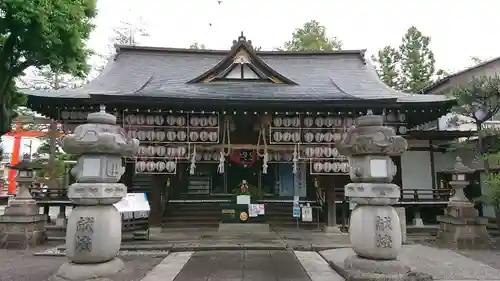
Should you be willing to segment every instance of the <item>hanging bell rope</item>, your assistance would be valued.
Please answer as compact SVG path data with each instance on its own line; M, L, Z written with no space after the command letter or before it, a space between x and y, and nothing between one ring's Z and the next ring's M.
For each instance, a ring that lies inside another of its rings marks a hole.
M257 145L257 153L259 157L263 157L262 174L267 174L268 164L269 159L268 148L266 137L266 133L265 128L264 126L261 126L259 133L259 135ZM264 152L262 153L260 153L260 144L261 138L264 146Z
M293 159L293 174L296 174L298 170L298 154L297 145L294 146Z
M196 146L194 146L193 149L193 151L190 163L191 163L190 166L190 175L194 175L196 166L196 154L197 154L196 150Z
M219 174L223 174L225 169L225 154L222 150L220 153L218 168L218 172Z
M230 132L230 122L229 118L224 120L223 133L222 145L226 144L226 136L227 138L227 153L223 147L223 152L225 156L229 156L229 155L231 151Z

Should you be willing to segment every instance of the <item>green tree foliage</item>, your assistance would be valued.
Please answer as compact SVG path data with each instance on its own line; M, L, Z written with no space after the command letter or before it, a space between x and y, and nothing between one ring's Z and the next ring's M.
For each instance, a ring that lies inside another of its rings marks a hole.
M342 49L342 42L336 37L328 37L326 33L326 28L317 21L314 20L307 22L300 28L295 29L292 35L292 39L284 43L284 49L288 51L329 51L338 50Z
M193 43L188 47L191 49L201 50L205 50L206 48L207 47L203 44L197 43L199 42L195 42Z
M397 49L390 46L385 46L384 48L378 51L377 55L372 56L372 60L376 63L377 67L376 70L379 76L384 83L394 89L399 89L401 81L400 82L399 64L401 59L400 54Z
M0 136L11 129L11 119L13 110L22 100L16 92L15 82L16 78L20 77L27 68L32 66L40 68L47 65L53 70L63 73L69 73L78 77L84 77L88 71L87 58L90 52L84 45L94 27L90 21L96 16L96 0L33 0L29 1L9 0L1 0L0 5L1 16L0 21L0 118Z
M426 87L433 83L436 72L434 55L429 45L431 41L430 36L424 36L416 27L411 26L403 37L399 50L401 58L401 84L402 90L406 92L417 93L421 92Z
M435 60L434 55L430 47L431 38L422 34L416 27L412 26L407 30L406 34L402 37L402 41L398 48L387 46L378 51L376 55L372 56L378 74L382 81L394 89L411 93L422 93L422 90L437 80L448 74L444 70L435 70Z
M490 169L490 165L500 166L500 135L499 130L493 127L487 128L483 124L494 116L497 115L500 109L500 75L475 77L466 85L455 88L450 91L450 95L456 99L457 105L452 110L461 117L457 117L458 121L475 123L479 137L472 141L458 141L453 145L453 149L458 150L466 150L473 151L479 160L482 160L486 173L486 178L484 183L487 188L485 194L480 200L484 203L488 204L494 207L497 219L497 223L500 228L500 175L498 171ZM467 119L462 117L468 117Z

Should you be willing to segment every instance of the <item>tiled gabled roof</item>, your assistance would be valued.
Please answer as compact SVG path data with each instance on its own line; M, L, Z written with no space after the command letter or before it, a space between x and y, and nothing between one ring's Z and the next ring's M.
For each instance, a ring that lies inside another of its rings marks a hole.
M266 83L255 81L224 81L205 83L191 83L198 82L194 78L203 76L225 59L231 51L160 48L129 46L117 46L117 54L114 60L110 62L103 73L90 83L79 88L47 92L34 91L26 93L31 96L56 97L78 99L85 99L93 96L108 97L116 100L133 99L139 100L143 97L176 99L188 102L196 100L251 101L267 101L294 102L307 101L328 102L352 100L392 100L396 103L443 102L447 98L440 95L415 95L398 92L385 85L378 77L372 65L364 59L365 50L321 52L256 51L255 55L268 67L280 75L282 80L292 83Z

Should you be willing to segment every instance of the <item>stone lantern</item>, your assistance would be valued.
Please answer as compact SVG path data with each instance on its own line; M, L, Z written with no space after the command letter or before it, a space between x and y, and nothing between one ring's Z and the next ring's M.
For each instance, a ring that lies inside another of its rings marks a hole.
M402 155L407 149L407 143L405 139L396 135L393 128L383 126L383 116L376 116L369 113L365 116L359 117L356 121L356 126L348 130L346 138L340 142L338 148L340 153L350 158L350 178L352 183L346 184L345 193L356 206L351 214L349 229L349 238L356 256L347 257L344 263L344 267L350 280L414 280L415 274L410 272L410 268L396 259L402 246L402 234L398 214L392 205L397 203L400 197L400 188L395 184L391 183L397 170L390 156Z
M453 169L449 171L452 175L452 179L449 183L453 189L452 196L450 197L448 205L443 216L438 216L437 219L440 224L436 240L438 246L442 247L464 249L487 248L489 245L489 238L487 228L487 219L479 217L477 211L474 207L474 204L467 199L464 193L464 189L469 183L467 176L475 171L469 168L463 164L461 158L457 156Z
M30 193L30 187L36 178L36 171L41 168L28 160L24 160L13 166L7 166L11 169L16 170L16 181L19 185L17 195L11 200L10 200L3 216L0 216L0 246L3 248L11 248L24 249L36 246L45 242L46 236L44 227L45 219L44 215L39 214L39 208L36 201L32 197Z
M120 271L124 268L123 262L117 258L121 242L121 216L113 204L118 202L127 194L126 186L121 183L117 183L125 170L122 164L122 157L135 155L139 145L139 140L127 138L124 129L116 124L116 117L105 112L105 107L101 106L100 112L89 114L87 118L88 123L76 127L74 133L66 136L63 140L62 147L67 153L79 155L78 163L71 171L78 181L69 187L68 196L76 205L68 219L66 237L66 255L69 259L50 280L55 281L98 279L103 281L110 280L108 277Z

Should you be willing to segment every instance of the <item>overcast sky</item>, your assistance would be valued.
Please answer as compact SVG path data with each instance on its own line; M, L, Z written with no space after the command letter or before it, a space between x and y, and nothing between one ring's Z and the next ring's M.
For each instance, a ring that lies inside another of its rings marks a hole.
M221 5L215 0L98 0L99 15L95 22L97 26L89 45L98 52L105 52L114 27L120 26L120 21L135 23L141 23L151 36L140 40L142 45L169 47L187 47L194 42L199 42L212 49L228 49L241 31L257 46L261 46L266 49L282 46L284 42L290 39L293 30L309 20L317 20L326 27L329 35L338 37L343 41L345 49L368 49L369 55L386 45L398 46L406 30L413 25L432 38L431 46L437 60L437 67L451 72L459 70L471 65L470 57L490 58L500 56L500 39L498 35L500 28L500 1L488 0L421 0L417 1L401 0L345 0L341 1L329 0L222 0ZM4 140L8 151L11 146L11 140Z

